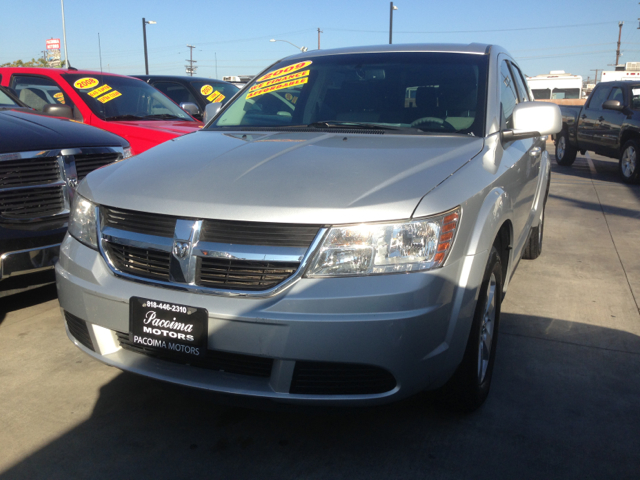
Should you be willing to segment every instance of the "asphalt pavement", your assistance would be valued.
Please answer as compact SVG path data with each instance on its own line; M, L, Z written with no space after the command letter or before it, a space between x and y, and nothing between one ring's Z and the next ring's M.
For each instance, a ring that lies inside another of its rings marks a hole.
M422 396L378 408L335 410L245 406L211 394L161 383L109 368L80 352L66 337L54 287L46 287L0 301L0 479L203 478L228 479L473 479L498 478L639 479L640 471L640 187L621 184L616 161L593 155L579 156L572 168L553 167L542 254L536 261L522 260L503 305L501 330L491 393L484 407L471 415L454 414Z

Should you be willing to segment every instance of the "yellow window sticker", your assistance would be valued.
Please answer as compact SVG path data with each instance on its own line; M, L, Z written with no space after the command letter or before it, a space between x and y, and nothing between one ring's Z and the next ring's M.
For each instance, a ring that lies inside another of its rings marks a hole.
M106 84L103 85L89 92L88 91L88 95L94 98L97 97L102 94L107 92L112 89L111 87Z
M213 91L213 87L212 86L207 84L207 85L202 86L200 91L202 95L206 97L206 96L210 95Z
M292 93L288 93L285 95L285 99L288 101L289 101L295 105L298 99L298 97L291 94Z
M222 92L216 91L211 94L211 95L207 97L207 100L213 103L219 103L223 101L225 97L226 96L221 93Z
M261 82L292 73L296 71L301 70L308 66L312 64L312 61L305 61L290 65L268 73L262 76L257 82Z
M260 89L265 88L271 85L288 81L304 77L309 75L310 70L305 70L300 72L299 72L266 81L262 83L257 84L250 87L250 91L254 91Z
M106 103L122 95L119 91L115 90L112 91L96 99L102 103Z
M63 104L65 104L64 94L61 92L57 92L59 93L55 93L53 96L57 101Z
M298 85L306 84L309 80L307 76L302 78L296 79L285 83L281 83L251 92L247 95L247 99L248 99L271 92L292 87Z
M89 77L85 77L78 80L74 83L74 87L81 90L91 88L96 86L99 84L99 80L95 78Z

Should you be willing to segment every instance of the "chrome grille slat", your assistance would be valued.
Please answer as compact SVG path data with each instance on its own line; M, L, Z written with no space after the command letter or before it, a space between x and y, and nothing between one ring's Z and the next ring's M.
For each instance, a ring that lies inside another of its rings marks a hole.
M7 219L23 219L53 215L64 211L65 207L63 191L61 185L49 188L43 188L21 189L17 191L0 191L0 216Z

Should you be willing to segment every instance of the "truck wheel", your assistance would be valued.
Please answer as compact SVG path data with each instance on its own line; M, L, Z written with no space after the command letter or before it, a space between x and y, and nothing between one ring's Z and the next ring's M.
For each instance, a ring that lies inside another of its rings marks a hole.
M453 376L442 389L440 402L459 411L471 412L482 406L488 395L491 381L498 335L503 285L501 260L498 251L494 245L491 251L480 290L470 334L467 343L463 359Z
M555 155L558 165L565 166L570 166L574 163L577 153L577 149L569 145L569 142L567 130L563 129L558 135L556 139L556 150Z
M634 140L629 140L624 144L619 164L619 170L623 180L626 183L637 183L640 179L640 166L638 162L639 149L638 142Z

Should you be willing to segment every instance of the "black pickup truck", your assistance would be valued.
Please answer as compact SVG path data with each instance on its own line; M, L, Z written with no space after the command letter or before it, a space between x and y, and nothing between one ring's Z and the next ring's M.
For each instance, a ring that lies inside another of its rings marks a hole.
M71 199L76 184L91 171L130 155L129 144L120 137L100 129L66 120L38 114L18 100L8 89L0 86L0 298L55 281L53 267L58 256L60 244L66 231Z
M600 82L592 92L584 106L561 106L563 121L563 130L555 136L556 152L556 160L559 165L568 166L572 165L578 152L592 151L603 156L619 159L619 170L624 183L638 183L640 179L640 166L637 159L640 154L640 82L628 81Z

